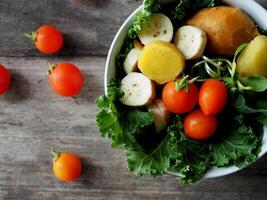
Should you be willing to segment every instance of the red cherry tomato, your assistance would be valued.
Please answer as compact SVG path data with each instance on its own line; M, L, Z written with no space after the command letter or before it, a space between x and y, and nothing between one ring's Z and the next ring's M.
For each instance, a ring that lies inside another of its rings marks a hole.
M0 64L0 95L4 94L8 89L10 85L10 76L9 72L4 66Z
M207 139L212 136L215 132L217 127L217 120L215 116L214 115L208 116L203 113L202 110L198 109L190 113L185 117L184 124L184 128L185 134L189 137L193 139L199 140L203 140Z
M49 81L52 88L55 92L63 96L74 96L78 94L81 90L83 85L83 81L84 79L82 74L78 68L74 65L70 63L59 63L61 64L57 64L54 68L50 70Z
M34 42L38 50L46 54L50 54L58 52L62 47L63 45L63 37L60 31L54 27L50 25L43 25L30 35L25 34L28 37Z
M201 88L199 94L199 103L200 107L205 114L208 115L213 115L218 113L222 111L224 107L227 102L228 96L227 88L224 84L224 83L218 80L215 80L211 79L204 82L204 83Z
M189 86L189 91L186 91L184 88L178 91L175 90L175 84L173 81L169 81L164 87L162 95L162 99L165 105L170 112L178 114L185 113L191 111L196 105L198 101L198 93L199 95L198 89L194 83L190 83Z
M57 178L62 181L68 182L73 181L78 178L80 177L82 169L82 164L80 158L76 155L72 153L67 152L58 154L54 152L51 153L54 155L53 168L54 173Z

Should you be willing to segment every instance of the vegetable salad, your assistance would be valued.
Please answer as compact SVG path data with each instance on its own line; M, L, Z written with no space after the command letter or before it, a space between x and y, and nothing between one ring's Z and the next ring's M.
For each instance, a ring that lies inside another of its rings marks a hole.
M162 3L156 0L144 0L144 11L137 14L137 18L130 29L116 61L116 78L109 83L107 95L98 97L96 104L99 109L96 119L101 136L109 138L114 148L125 148L125 155L129 170L135 174L141 176L146 175L159 176L169 171L181 174L181 182L185 184L193 183L200 180L208 170L214 167L221 167L236 166L240 168L245 167L256 161L261 148L263 133L263 126L267 124L267 106L266 102L267 76L267 38L265 30L260 30L248 16L240 9L222 5L221 1L209 0L193 1L189 0L173 1L169 3ZM228 23L225 16L236 20ZM241 25L230 29L232 23Z

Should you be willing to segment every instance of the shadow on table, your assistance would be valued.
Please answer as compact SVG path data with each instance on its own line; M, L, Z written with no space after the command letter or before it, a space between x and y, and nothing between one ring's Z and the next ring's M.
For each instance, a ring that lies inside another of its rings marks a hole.
M21 101L28 99L30 96L30 84L27 79L26 77L19 73L10 69L9 71L11 76L11 80L10 87L8 91L3 97L6 100L10 102L14 102Z
M68 34L63 34L64 40L64 45L58 54L60 56L66 56L73 57L77 55L77 51L76 50L77 46L77 42L74 37Z
M92 159L88 158L81 158L82 162L83 168L81 179L80 179L82 184L86 187L92 187L90 186L94 185L95 180L98 180L100 175L103 173L103 168L100 166L98 166L94 165L94 163Z
M97 9L99 7L104 7L109 4L110 4L111 0L96 0L96 5ZM90 0L86 0L88 1Z
M97 97L104 94L103 81L104 80L99 80L95 77L97 76L93 74L93 71L87 70L81 70L84 76L84 84L82 89L79 95L76 96L78 97L73 97L76 103L79 104L87 102L88 103L92 103L94 104ZM88 66L88 68L92 69L95 67L91 66Z
M249 166L238 172L237 173L238 175L247 176L266 176L267 174L267 155L265 155L262 157L253 164Z

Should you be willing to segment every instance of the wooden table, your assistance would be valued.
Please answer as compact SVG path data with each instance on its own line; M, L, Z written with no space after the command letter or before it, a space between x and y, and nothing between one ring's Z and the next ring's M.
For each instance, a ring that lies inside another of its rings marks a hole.
M178 183L175 177L168 175L156 178L148 177L136 177L128 172L124 158L123 150L115 150L110 147L110 142L100 137L95 122L96 109L94 103L97 96L103 94L103 79L105 59L112 40L119 27L125 19L141 2L132 0L44 0L40 1L32 0L0 0L0 62L9 68L12 76L12 85L10 91L5 95L0 97L0 199L38 200L48 199L52 200L89 199L150 199L154 200L173 199L203 199L208 200L218 199L225 200L229 199L244 200L252 199L259 200L267 199L267 156L261 159L251 166L240 172L225 177L201 181L195 185L185 186ZM74 98L67 98L61 97L52 92L47 81L48 63L57 63L63 61L73 62L80 67L85 76L85 84L81 94ZM30 32L43 24L53 24L63 31L66 45L60 54L52 56L45 56L36 51L32 44L22 34ZM58 150L75 152L82 157L84 168L83 176L74 183L64 183L57 180L51 171L52 161L50 151L52 147ZM267 6L267 0L261 0L262 5Z

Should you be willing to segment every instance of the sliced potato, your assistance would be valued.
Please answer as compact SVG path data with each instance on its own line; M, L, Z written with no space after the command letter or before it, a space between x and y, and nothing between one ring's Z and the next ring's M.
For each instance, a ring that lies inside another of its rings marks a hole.
M138 64L140 71L144 74L150 79L160 84L163 84L171 80L176 78L184 70L185 64L185 60L181 52L177 49L175 45L167 42L156 40L158 41L153 41L146 45L143 49L139 57Z
M237 70L240 75L244 77L253 76L263 76L267 77L267 36L261 35L256 37L255 37L253 41L249 44L239 56L237 60Z

